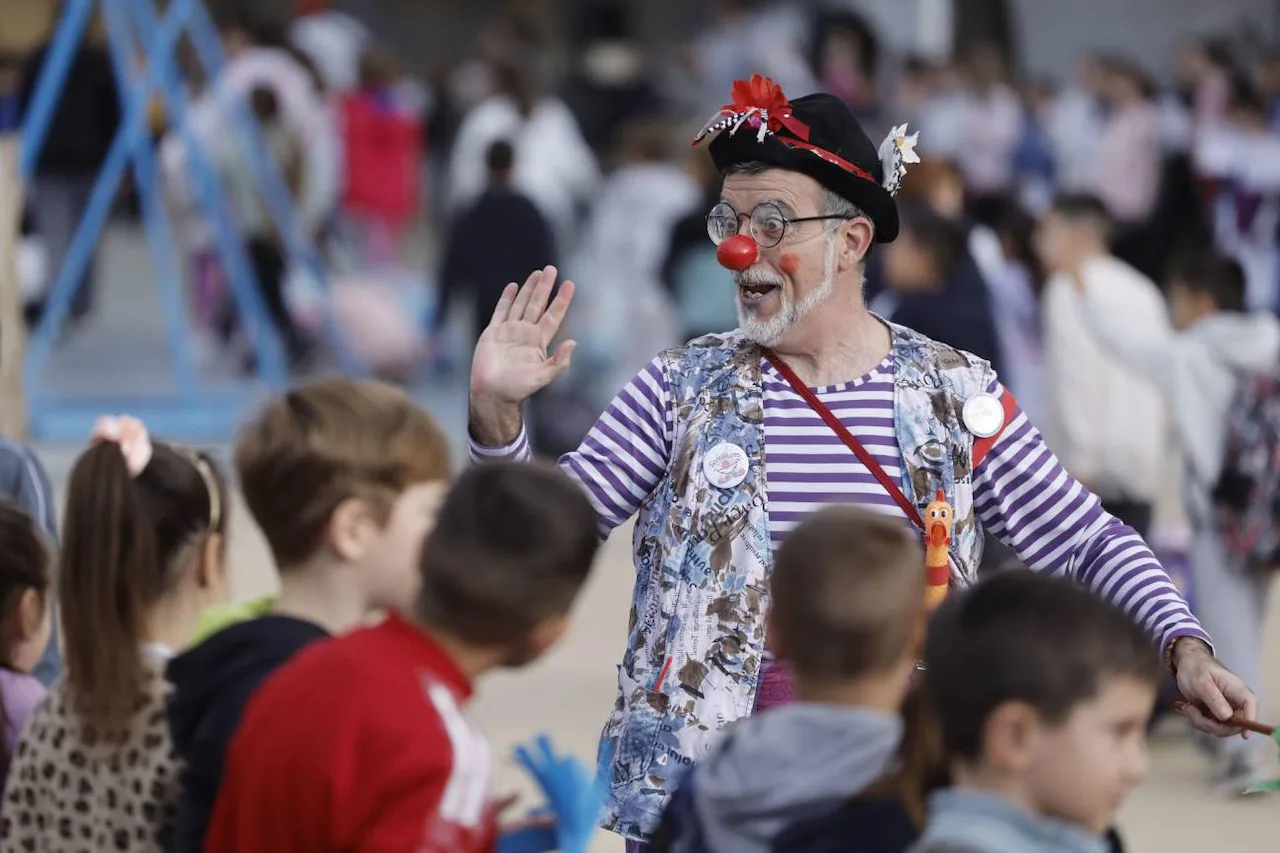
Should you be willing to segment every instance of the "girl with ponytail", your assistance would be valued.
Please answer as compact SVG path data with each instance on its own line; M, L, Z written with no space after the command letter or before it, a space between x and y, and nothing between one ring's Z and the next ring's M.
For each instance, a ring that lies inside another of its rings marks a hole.
M88 849L158 853L166 846L179 793L179 776L164 712L169 689L164 677L165 662L190 642L200 610L226 600L224 540L228 502L224 482L208 456L184 446L151 440L140 421L124 417L101 419L70 475L57 583L64 637L65 675L31 717L15 749L0 824L0 851Z

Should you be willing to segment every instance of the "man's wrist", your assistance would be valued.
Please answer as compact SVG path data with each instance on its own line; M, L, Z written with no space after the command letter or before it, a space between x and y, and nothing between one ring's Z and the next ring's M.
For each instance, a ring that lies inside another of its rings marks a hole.
M477 444L487 447L501 447L511 444L519 437L522 424L521 406L482 398L472 398L469 408L469 428L470 436Z
M1214 660L1212 648L1201 638L1193 635L1180 635L1170 640L1166 646L1164 657L1165 667L1176 680L1177 671L1186 661L1197 657L1207 660Z

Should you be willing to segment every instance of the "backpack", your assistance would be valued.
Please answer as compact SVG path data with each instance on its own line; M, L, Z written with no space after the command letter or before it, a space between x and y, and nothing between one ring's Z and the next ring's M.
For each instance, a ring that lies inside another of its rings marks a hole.
M1222 471L1212 493L1213 516L1229 558L1237 567L1249 571L1267 571L1280 567L1280 369L1266 373L1241 376L1236 394L1228 414Z

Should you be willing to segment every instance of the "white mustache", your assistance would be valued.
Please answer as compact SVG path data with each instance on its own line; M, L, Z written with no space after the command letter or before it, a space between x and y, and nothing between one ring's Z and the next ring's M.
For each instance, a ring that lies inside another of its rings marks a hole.
M761 267L752 267L734 274L735 283L740 287L751 285L757 286L772 285L780 287L784 284L782 278Z

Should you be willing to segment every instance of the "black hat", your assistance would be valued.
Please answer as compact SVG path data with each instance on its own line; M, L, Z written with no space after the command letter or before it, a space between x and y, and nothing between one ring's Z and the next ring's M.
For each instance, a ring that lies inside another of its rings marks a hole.
M906 136L906 125L895 128L877 150L847 105L835 96L823 93L810 95L788 102L776 82L757 74L748 81L740 80L733 85L733 103L728 105L694 138L695 145L708 135L719 133L708 147L716 167L722 173L737 163L760 162L806 174L862 210L873 222L876 242L889 242L896 238L900 226L894 198L908 162L919 162L912 149L916 135Z

